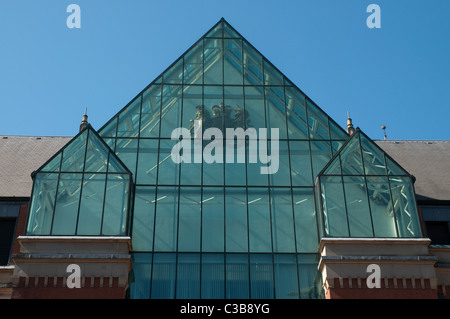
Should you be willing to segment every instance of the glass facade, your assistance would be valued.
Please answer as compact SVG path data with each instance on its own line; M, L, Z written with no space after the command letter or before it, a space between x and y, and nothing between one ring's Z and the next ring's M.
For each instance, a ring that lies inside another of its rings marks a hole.
M327 165L319 175L317 185L320 190L320 207L323 217L321 231L321 236L334 237L396 237L409 238L422 236L415 198L412 177L386 154L382 152L380 148L358 129L356 132Z
M38 170L34 177L34 184L26 231L27 235L125 235L129 234L131 192L133 191L131 173L115 155L92 128L88 126L75 137L59 152Z
M395 228L395 237L417 236L415 199L406 174L397 174L400 168L377 150L375 160L382 160L382 165L362 162L373 143L367 139L367 146L357 154L349 151L354 140L250 44L222 19L186 52L97 132L90 128L82 132L36 173L27 233L37 235L75 234L80 235L131 235L133 268L130 278L130 298L319 298L321 294L317 272L319 236L384 236ZM369 194L374 187L389 195L391 206L374 196L367 196L360 202L362 194ZM372 220L374 231L369 234L366 222L377 214L390 216ZM332 204L336 214L330 214Z

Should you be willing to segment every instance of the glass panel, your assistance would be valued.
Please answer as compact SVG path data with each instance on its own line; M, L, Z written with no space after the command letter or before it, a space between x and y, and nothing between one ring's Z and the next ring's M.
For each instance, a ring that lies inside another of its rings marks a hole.
M288 143L287 141L279 141L278 144L278 169L279 170L275 171L277 166L276 161L277 161L276 152L271 150L274 144L278 142L273 140L268 142L270 160L268 164L274 169L274 173L268 175L269 179L270 185L275 186L290 186L291 184L289 156Z
M190 131L190 140L187 145L190 145L190 154L187 154L188 162L183 160L181 164L181 184L188 185L201 185L202 180L201 177L201 172L202 164L197 162L196 158L199 157L194 153L198 152L201 159L202 159L203 150L201 146L194 142L194 138L198 138L201 136L201 132L194 132L194 120L200 120L205 119L205 122L201 123L202 127L209 124L210 120L206 121L208 117L209 113L202 105L202 95L203 89L199 86L191 86L184 89L183 104L182 126ZM183 145L183 155L185 150Z
M150 286L152 263L152 254L148 253L133 253L132 256L132 266L134 278L130 283L130 293L131 299L150 299Z
M182 93L181 86L175 85L164 85L163 88L162 111L161 114L161 137L165 137L170 138L173 130L176 128L181 127L181 117Z
M200 299L200 254L178 254L177 259L176 293L176 299Z
M203 116L204 130L211 127L218 128L223 132L224 124L224 118L226 113L224 107L224 97L223 99L224 88L221 86L204 86L204 98L205 108L203 111Z
M141 94L136 99L127 106L119 115L118 127L117 136L120 137L137 137L139 134L140 110L141 108Z
M287 120L289 139L308 139L308 130L306 114L305 97L300 91L292 87L285 87Z
M160 121L161 99L162 90L161 92L161 85L154 84L146 90L143 94L142 109L141 114L140 133L140 137L159 137Z
M206 110L211 110L212 117L209 126L217 129L206 131L203 136L203 155L204 153L203 162L203 185L223 185L224 165L223 143L219 141L223 136L224 127L223 126L225 113L223 106L223 87L213 86L204 87L204 99L206 108L203 113L205 115ZM209 159L207 163L205 160L205 155ZM213 140L217 137L219 142Z
M293 196L295 227L297 251L300 252L317 252L318 248L318 233L314 197L313 189L293 189Z
M329 139L328 117L311 101L307 99L307 105L308 121L310 137L312 139Z
M153 261L153 268L151 290L151 299L175 299L175 289L176 267L176 254L155 253Z
M110 151L108 159L108 173L127 173L129 172L122 162L115 154ZM122 146L126 140L122 140L118 142L117 141L118 147L118 149L122 147ZM131 154L130 159L130 163L132 163L133 159L132 161L133 154ZM114 141L114 144L116 144L116 141ZM120 150L123 151L123 149Z
M405 170L404 170L396 163L390 158L386 155L385 157L387 166L387 170L389 175L401 175L403 176L408 175Z
M155 216L155 188L151 187L136 187L135 193L135 197L133 219L132 244L134 251L153 251L153 246L154 222Z
M158 140L150 139L140 139L139 144L139 149L137 171L136 184L156 184L157 172L158 164Z
M354 135L352 139L348 143L340 152L342 171L343 175L363 175L363 166L362 161L361 152L358 135Z
M126 225L127 227L128 207L129 195L130 179L128 175L108 174L107 181L105 203L102 231L102 235L125 235L127 232Z
M254 50L245 40L243 43L243 55L244 83L247 85L262 85L263 72L262 71L262 59L261 55Z
M242 40L238 39L235 40L227 39L224 42L225 49L224 66L224 84L234 84L243 85L242 55Z
M196 163L194 159L194 152L196 152L197 145L194 145L194 139L191 138L190 142L191 158L191 163L181 162L181 168L180 185L201 185L202 181L202 163ZM198 152L202 157L202 149L200 148ZM206 165L213 165L211 164L203 164Z
M224 192L223 188L203 188L202 207L202 252L224 252L224 199L223 194Z
M247 254L226 254L226 299L249 299L249 258Z
M38 173L35 177L30 207L29 218L27 226L27 235L50 235L51 227L55 202L55 198L58 181L58 174L52 174Z
M105 143L110 149L112 151L114 151L115 147L116 138L103 138L102 136L102 138Z
M63 152L63 156L61 168L61 171L66 172L82 172L84 167L86 144L87 137L89 130L85 130L83 133L73 140L64 148Z
M191 188L183 187L180 189L179 206L179 215L178 248L179 251L185 251L198 252L200 251L201 225L201 188Z
M246 150L245 145L245 140L238 138L239 134L233 135L226 130L224 138L226 139L225 146L226 161L225 166L225 185L246 185L246 175L245 154ZM225 127L234 129L234 128L246 130L247 128L246 121L248 116L245 116L243 96L243 87L235 87L225 86L225 104L230 106L234 109L231 115L229 123L225 123ZM230 157L232 153L234 157ZM231 133L234 130L230 130ZM228 139L230 140L228 144Z
M83 184L78 222L77 235L100 235L101 231L101 224L105 191L106 175L104 174L84 174Z
M275 290L275 297L278 299L298 299L299 297L298 273L296 255L290 254L275 254L274 257Z
M100 130L99 131L99 135L103 137L116 137L117 126L118 116L117 116L114 118L108 123Z
M182 84L183 70L183 60L181 57L175 64L171 66L169 70L166 71L163 75L163 82L166 84Z
M386 168L383 151L382 153L374 144L361 134L360 135L361 144L362 148L365 171L365 175L386 175Z
M132 172L133 176L135 176L136 172L137 151L138 149L138 139L125 139L119 138L121 139L117 139L115 152L116 154L128 169ZM114 171L114 166L111 162L111 155L110 157L110 162L112 169L107 171Z
M261 168L268 166L258 161L259 155L258 151L254 148L250 149L247 147L246 153L247 177L248 175L247 183L248 185L257 186L268 186L268 174L261 174ZM264 141L258 141L261 142L266 142ZM251 162L254 160L256 162Z
M340 127L334 122L330 119L329 118L329 123L331 139L334 140L347 140L349 137L349 135Z
M271 133L271 129L278 129L278 133L279 139L287 139L286 118L286 112L284 100L284 91L282 87L266 87L265 91L266 105L266 120L268 131L268 135L270 139L272 137Z
M194 120L201 120L205 119L204 125L207 125L208 114L206 110L204 115L202 105L203 104L202 99L203 88L200 86L188 86L184 88L183 95L183 104L182 123L182 127L190 130L191 134L193 133L194 125Z
M56 172L60 171L62 153L60 153L55 157L41 169L38 171L43 172Z
M240 38L240 37L227 23L223 23L223 26L224 38Z
M315 182L316 177L329 161L331 157L330 143L326 141L310 141L313 170L313 177L314 175L313 181Z
M309 141L289 141L291 174L292 182L292 186L313 186L312 179L311 160L310 156Z
M283 85L283 77L280 72L276 70L274 66L270 64L267 60L264 60L264 81L265 85L279 85L279 86Z
M223 27L223 22L219 22L210 32L205 35L205 37L223 37L223 32L222 25Z
M249 121L250 123L248 111L245 110L244 99L244 86L224 86L224 97L225 105L231 106L230 121L224 126L227 128L241 128L246 129L250 126Z
M367 177L367 183L369 198L369 202L371 211L375 237L397 237L397 232L392 207L388 181L387 177L373 177Z
M351 177L343 176L346 203L351 237L374 237L371 218L368 202L367 191L364 177L360 176Z
M76 174L60 174L54 217L52 229L52 235L74 235L76 228L78 212L82 174Z
M157 191L156 202L155 234L154 251L176 251L178 205L178 188L174 187L158 187Z
M250 122L249 123L250 126L256 128L257 130L260 128L267 128L265 117L264 104L264 87L245 87L245 109L248 113Z
M89 131L89 137L87 147L87 152L86 156L85 169L84 167L85 172L106 172L107 167L108 163L108 155L109 151L105 145L99 140L93 131Z
M248 252L248 240L247 217L247 203L246 188L225 188L226 200L225 212L226 224L226 252Z
M201 282L201 299L224 299L224 287L225 275L224 254L203 254L202 257Z
M345 143L345 141L332 141L332 154L335 155L341 148Z
M268 189L264 188L248 188L248 208L249 230L249 234L250 252L272 252L271 234L270 211Z
M414 192L411 179L408 177L391 177L389 178L393 202L394 203L395 215L399 232L399 237L421 237L420 223L419 221Z
M329 166L323 171L322 175L342 175L341 167L340 162L340 155L337 155L330 164L326 164Z
M283 189L272 188L270 194L271 208L272 226L273 248L274 252L295 252L294 220L292 202L291 190L282 188Z
M173 147L176 143L175 141L165 140L160 139L160 143L159 156L158 181L158 185L177 185L179 182L179 165L174 162L171 157L171 152Z
M271 254L250 254L250 285L251 293L250 297L253 299L274 299L274 294L273 269L272 256Z
M193 48L189 50L184 57L184 84L203 84L203 41L199 41Z
M323 208L323 212L325 220L325 228L328 236L337 237L348 237L349 235L348 224L344 200L343 187L341 177L325 176L321 176L321 191Z
M204 39L204 84L223 84L223 59L222 55L223 49L223 39Z
M319 262L319 256L315 254L298 254L298 268L300 287L300 299L317 299L319 292L316 285L315 280L318 274L317 266Z

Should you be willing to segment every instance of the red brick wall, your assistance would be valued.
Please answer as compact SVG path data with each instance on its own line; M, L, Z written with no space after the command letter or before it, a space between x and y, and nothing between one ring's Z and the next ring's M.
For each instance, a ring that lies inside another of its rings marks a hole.
M401 279L397 279L396 284L394 279L388 279L387 286L385 280L381 280L381 288L368 288L366 284L365 279L361 279L360 283L360 287L358 287L357 279L352 279L352 287L351 287L348 279L342 280L342 285L338 278L335 278L333 288L329 287L326 296L327 299L437 299L437 289L433 289L430 284L429 280L425 280L421 283L420 279L415 279L415 285L411 278L404 281Z
M102 285L100 278L96 277L94 278L89 277L85 278L84 285L80 288L69 288L63 284L64 278L60 277L56 277L56 283L54 283L54 277L48 277L47 282L44 277L31 277L27 280L24 276L19 279L19 285L13 289L12 299L124 299L126 296L126 287L118 287L118 278L113 278L111 286L110 287L109 278L105 278ZM93 278L93 283L90 283Z
M20 252L20 245L17 239L18 236L23 235L24 235L26 228L27 218L28 214L29 204L22 204L19 211L19 215L17 223L15 238L13 246L12 254L19 254Z

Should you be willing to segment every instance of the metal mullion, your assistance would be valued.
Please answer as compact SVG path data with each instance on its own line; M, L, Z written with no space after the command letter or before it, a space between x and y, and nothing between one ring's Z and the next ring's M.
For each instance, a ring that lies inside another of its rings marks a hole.
M365 164L364 155L362 147L361 137L359 134L358 138L360 149L362 163L364 176L363 175L366 194L367 199L368 203L370 218L371 222L372 236L375 237L374 223L373 220L372 211L370 203L370 198L369 198L367 181L366 174ZM385 170L386 168L386 163L385 165Z
M156 175L155 198L154 212L153 229L152 247L151 264L150 284L149 287L149 298L151 299L152 290L153 286L154 260L155 252L155 240L156 226L156 222L157 208L158 202L156 201L158 192L159 172L159 163L157 169ZM157 164L159 161L160 154L161 126L161 114L162 110L163 92L163 85L161 82L160 86L161 96L159 108L159 124L158 141L158 145Z
M103 227L104 214L105 212L106 201L107 185L108 181L109 163L110 157L111 155L111 151L108 151L107 164L106 168L105 181L104 191L103 198L102 210L100 226L100 235L102 235Z
M202 298L203 265L202 263L203 259L203 217L203 202L202 204L203 198L203 159L200 163L201 168L200 194L200 230L199 228L200 233L199 262L199 276L200 280L199 287L199 297ZM204 105L204 99L205 101L204 95L205 89L204 91L205 81L205 44L206 38L204 38L200 41L202 41L202 95L201 93L202 99L202 105ZM201 142L201 157L203 158L203 122L202 120L201 134L202 137ZM202 119L203 118L204 106L202 109ZM195 147L195 140L194 145Z
M225 203L226 199L225 190L225 185L226 181L225 172L226 167L225 152L223 152L222 157L222 176L223 180L222 184L223 200L223 232L224 230L223 239L223 251L224 277L224 284L223 291L225 297L226 295L226 260L225 256L226 250L226 220ZM222 105L225 106L225 48L224 31L224 27L222 23L222 50L221 54L222 60ZM225 136L224 132L225 130L225 114L222 114L222 135ZM222 149L226 151L226 139L223 139L222 144Z
M273 236L272 213L272 205L271 198L272 200L271 191L270 174L267 174L268 185L269 209L269 218L271 242L271 251L272 269L272 273L273 293L274 299L276 295L275 286L275 280L274 257ZM266 131L267 129L267 107L266 90L267 86L265 85L264 78L264 59L262 59L262 66L263 82L263 86L264 108L264 112ZM266 149L268 152L268 141L269 139L267 135L266 144Z
M85 173L86 163L87 154L88 150L89 138L90 134L90 130L87 130L86 142L85 149L83 165L83 169L80 187L80 191L78 205L76 222L75 227L75 235L77 235L78 228L78 224L80 212L81 203L82 199L83 187Z
M343 177L341 174L340 178L342 183L342 187L344 198L343 198L344 200L345 214L347 222L348 232L349 237L351 237L350 224L348 214L347 201L345 189ZM341 167L342 169L342 164L340 155L339 154L339 159Z
M175 266L174 293L174 298L177 299L178 269L178 262L179 248L178 250L179 242L179 228L181 197L181 181L182 163L180 163L178 169L178 196L177 205L176 220L177 226L176 233L175 262ZM182 59L182 71L181 98L180 121L181 125L183 122L184 94L185 87L184 80L184 67L185 69L184 60L185 60L183 55Z
M55 196L54 201L54 205L53 210L51 223L50 228L50 235L52 235L53 231L53 224L55 216L57 199L58 197L59 186L61 173L62 163L63 161L64 149L61 154L60 166L59 169L57 181Z
M290 185L291 203L292 216L294 236L293 241L294 239L295 255L295 261L297 276L297 288L300 297L300 279L298 275L298 260L297 253L298 255L297 238L296 229L295 216L294 201L292 176L292 172L290 146L288 127L287 111L286 100L286 88L284 84L283 89L284 102L285 118L286 134L287 140L286 138L288 156L289 168ZM284 82L284 76L283 78L283 84Z
M390 181L389 176L386 176L386 177L388 184L389 192L390 196L390 200L392 208L392 210L394 218L395 227L397 238L401 237L400 236L400 233L398 227L397 218L395 209L395 205L392 194L391 185Z
M250 255L250 231L249 218L248 195L248 164L246 160L245 165L245 182L246 180L245 187L246 209L247 243L247 253L248 287L248 295L250 299L251 297L251 278ZM245 85L243 88L243 98L244 120L244 124L246 124L247 118L245 115L246 103ZM247 140L245 137L244 144L244 149L246 152L246 158L248 154L247 149ZM243 75L243 82L245 81Z
M155 249L155 243L156 223L156 219L158 202L156 200L158 195L159 183L159 171L160 167L159 164L161 140L160 135L161 137L161 120L162 100L164 99L160 98L159 115L159 121L160 121L158 137L158 145L157 164L158 162L156 176L155 197L155 206L154 221L153 223L154 227L152 243L152 250L154 253ZM162 98L163 92L163 86L161 83L161 96ZM153 266L153 261L152 263L152 268Z

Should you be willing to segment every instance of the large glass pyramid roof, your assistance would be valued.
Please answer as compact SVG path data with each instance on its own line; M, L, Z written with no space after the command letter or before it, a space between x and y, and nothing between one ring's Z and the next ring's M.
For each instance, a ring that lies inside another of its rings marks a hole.
M169 138L173 129L177 127L192 128L192 122L196 117L211 118L220 113L223 119L220 123L211 124L225 128L233 126L262 128L279 127L279 139L295 139L336 140L344 141L348 139L348 134L330 118L308 97L275 67L229 24L224 18L219 22L99 130L99 134L104 138L136 137L145 138Z

